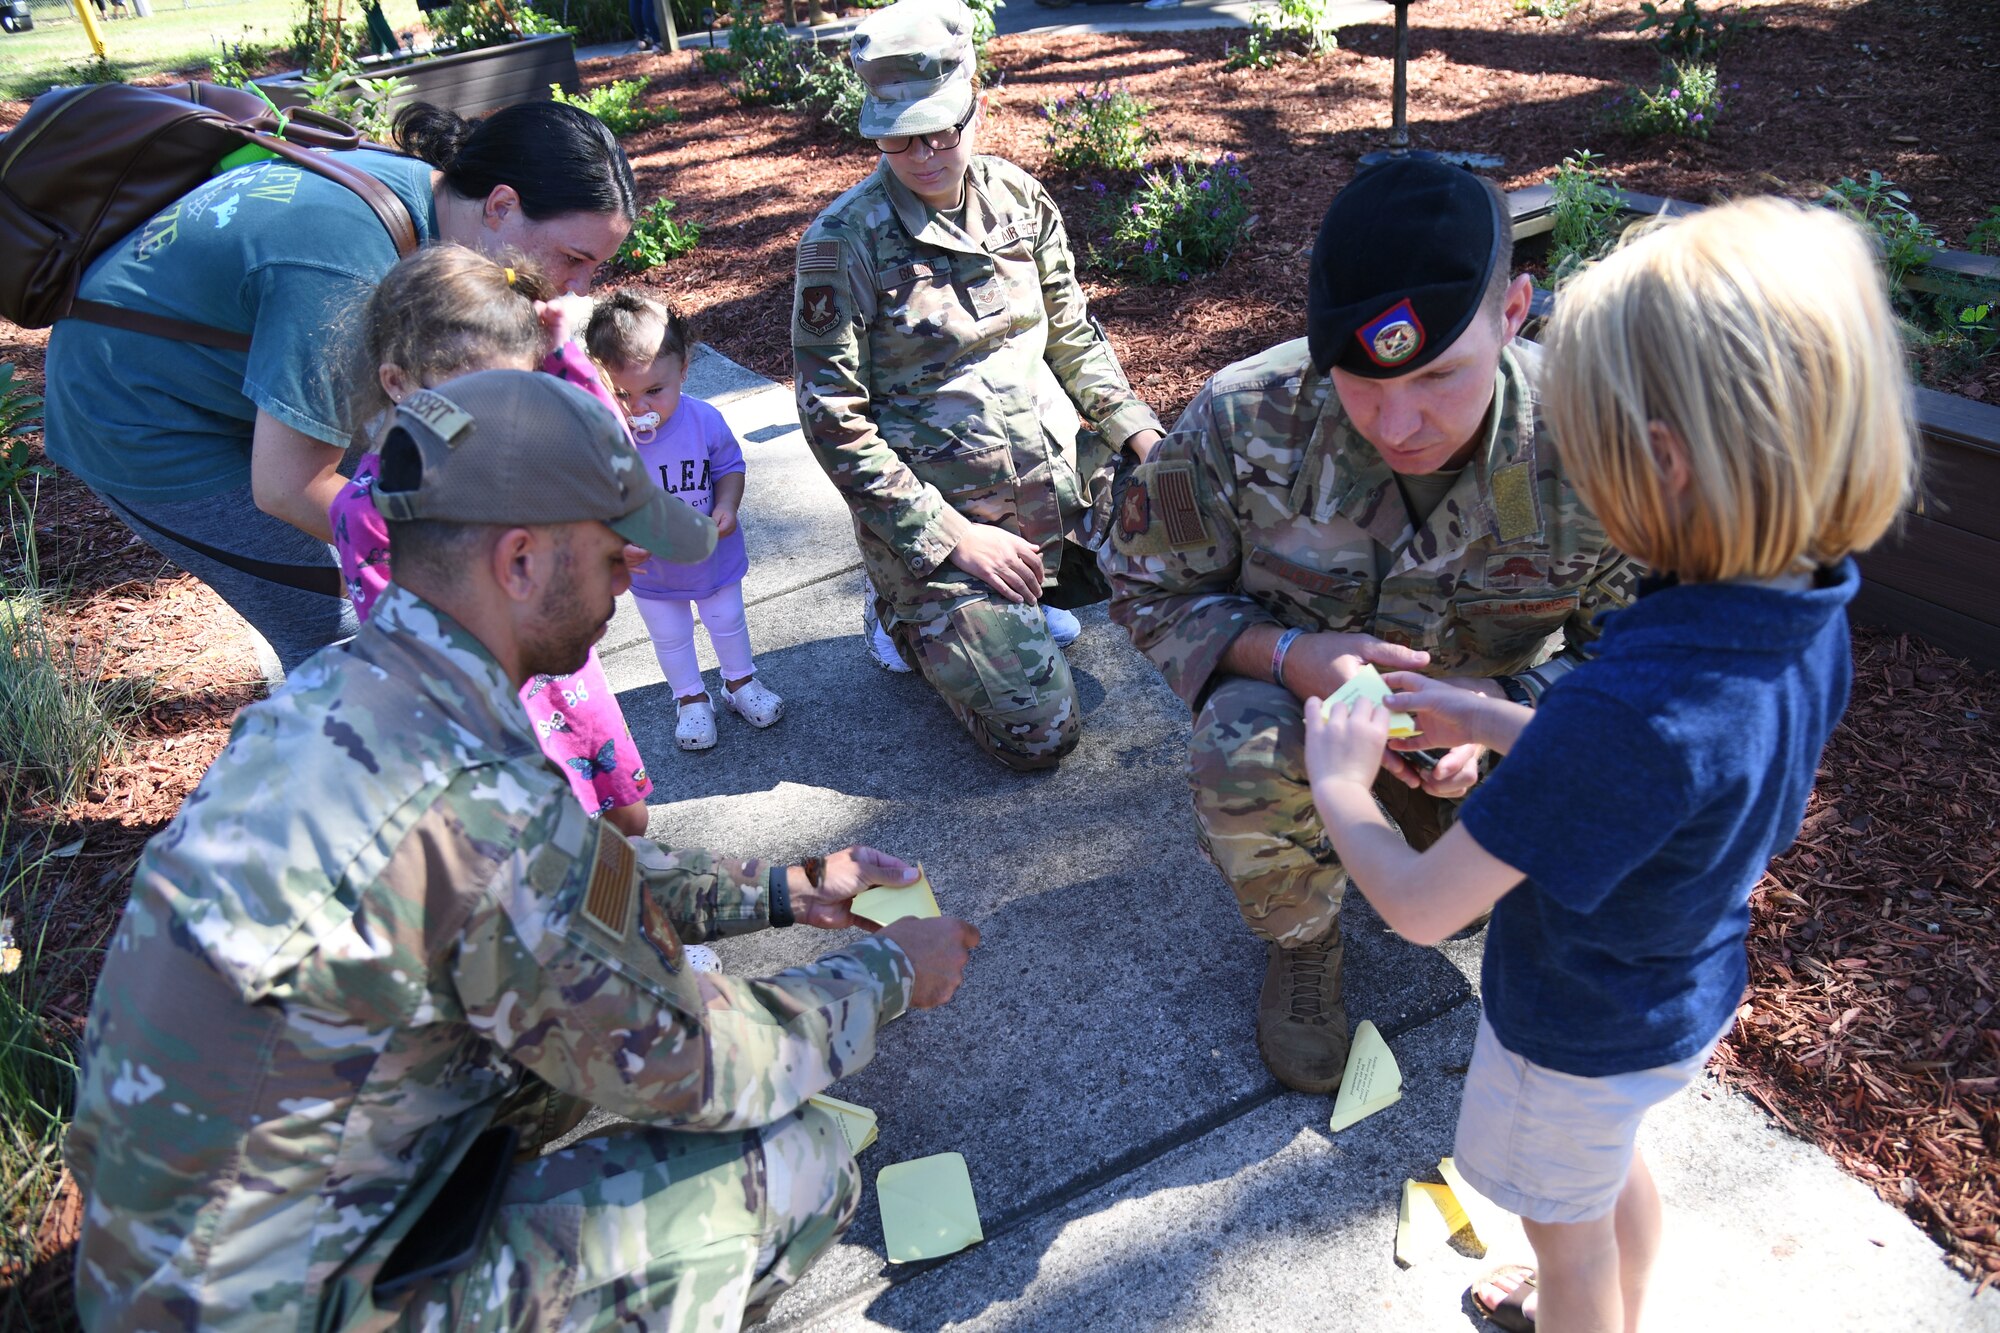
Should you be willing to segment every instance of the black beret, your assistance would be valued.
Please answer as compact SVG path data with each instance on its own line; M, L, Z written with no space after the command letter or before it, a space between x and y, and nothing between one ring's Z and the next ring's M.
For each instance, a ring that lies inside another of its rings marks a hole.
M1420 368L1444 352L1467 326L1479 308L1493 268L1510 249L1511 225L1502 215L1495 190L1465 169L1431 159L1393 160L1368 168L1338 193L1326 212L1313 252L1307 308L1309 350L1314 366L1323 373L1332 367L1368 378L1387 379Z

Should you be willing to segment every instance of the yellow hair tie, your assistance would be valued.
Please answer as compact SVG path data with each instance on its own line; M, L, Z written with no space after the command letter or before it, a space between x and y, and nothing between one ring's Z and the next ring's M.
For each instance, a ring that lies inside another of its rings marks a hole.
M516 283L517 274L515 269L511 267L504 267L505 278L508 286L512 287Z

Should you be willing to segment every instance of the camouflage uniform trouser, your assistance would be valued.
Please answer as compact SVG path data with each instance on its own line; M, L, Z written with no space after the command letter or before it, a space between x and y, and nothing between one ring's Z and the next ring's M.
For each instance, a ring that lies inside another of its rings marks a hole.
M1232 676L1215 687L1193 720L1188 771L1201 846L1231 885L1246 923L1260 937L1291 947L1325 938L1334 930L1348 879L1328 841L1312 798L1304 760L1303 703L1281 686ZM1422 849L1434 843L1449 826L1457 803L1437 799L1384 775L1373 792L1413 846Z
M439 1293L420 1292L403 1313L401 1328L426 1332L556 1330L651 1333L734 1329L757 1320L848 1227L860 1197L860 1178L840 1128L829 1114L811 1106L755 1131L711 1134L662 1130L622 1123L543 1156L519 1157L476 1262ZM553 1129L578 1116L545 1117Z
M1054 768L1080 738L1081 714L1076 691L1065 656L1050 636L1040 607L1012 603L990 595L957 607L929 621L905 621L889 627L903 657L918 670L980 747L1011 769L1025 771ZM1101 600L1108 593L1087 550L1066 543L1060 586L1049 590L1049 604L1067 608ZM876 608L882 624L889 625L890 607L878 596Z

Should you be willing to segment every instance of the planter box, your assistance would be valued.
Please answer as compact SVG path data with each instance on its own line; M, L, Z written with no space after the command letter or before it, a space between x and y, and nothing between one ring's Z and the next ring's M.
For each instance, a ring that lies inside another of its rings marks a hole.
M581 88L572 37L559 32L504 45L442 55L400 59L369 65L361 77L363 81L392 77L404 78L410 86L394 105L426 101L470 118L518 102L549 99L551 83L573 94ZM295 71L256 80L280 107L301 106L308 100L303 72Z
M2000 667L2000 406L1920 387L1915 390L1915 410L1924 456L1921 489L1896 534L1858 560L1866 580L1851 612L1856 622L1917 634L1939 647L1991 667ZM1551 190L1539 186L1509 193L1517 245L1546 236L1553 228ZM1928 261L1931 272L2000 283L2000 259L1940 250ZM1620 192L1631 214L1680 216L1700 210L1695 205L1629 192ZM1552 305L1549 294L1537 291L1535 313L1545 317ZM1908 283L1921 291L1929 287L1921 272Z

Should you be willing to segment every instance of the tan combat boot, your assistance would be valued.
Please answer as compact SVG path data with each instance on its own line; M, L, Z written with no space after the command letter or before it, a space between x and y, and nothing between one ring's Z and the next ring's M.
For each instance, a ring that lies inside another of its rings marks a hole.
M1287 949L1272 943L1256 1018L1259 1052L1270 1071L1286 1086L1304 1092L1323 1094L1334 1092L1341 1082L1350 1045L1346 1011L1341 990L1342 942L1336 924L1329 940Z

